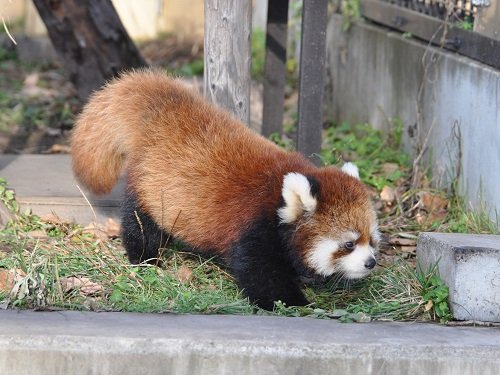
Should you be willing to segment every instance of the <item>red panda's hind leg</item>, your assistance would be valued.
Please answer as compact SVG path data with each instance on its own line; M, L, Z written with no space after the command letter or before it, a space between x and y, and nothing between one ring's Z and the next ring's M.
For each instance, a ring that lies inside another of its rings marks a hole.
M149 215L144 212L139 208L135 197L131 192L126 192L122 207L122 219L121 223L122 227L122 240L129 259L132 264L137 264L143 262L159 265L161 261L158 259L160 249L165 247L166 243L170 236L158 226Z
M309 303L302 292L297 281L297 274L288 256L288 252L283 248L278 233L276 225L266 220L262 220L254 225L232 248L229 255L229 265L238 285L249 298L251 302L266 310L273 310L275 301L281 301L287 306L303 306Z

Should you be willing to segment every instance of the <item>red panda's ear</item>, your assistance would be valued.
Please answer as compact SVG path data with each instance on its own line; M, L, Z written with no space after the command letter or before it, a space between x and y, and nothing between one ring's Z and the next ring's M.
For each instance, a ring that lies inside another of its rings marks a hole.
M314 180L299 173L288 173L283 180L282 194L284 201L284 206L278 210L278 214L282 223L290 223L295 221L304 214L312 214L315 212L317 204L317 192L318 188L317 184Z
M358 179L360 179L358 169L356 165L350 162L346 162L342 167L341 170L349 175Z

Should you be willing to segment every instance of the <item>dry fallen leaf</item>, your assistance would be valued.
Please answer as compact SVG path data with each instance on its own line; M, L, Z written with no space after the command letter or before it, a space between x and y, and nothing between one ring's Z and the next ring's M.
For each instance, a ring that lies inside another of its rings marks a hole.
M120 224L111 218L108 218L105 225L105 231L110 238L115 238L119 237L121 230Z
M402 246L400 247L401 251L401 252L406 253L415 253L416 251L416 246Z
M60 279L61 285L65 293L66 293L72 290L79 290L80 294L85 296L95 294L102 292L104 288L101 285L91 281L90 279L83 277L78 277L73 276L69 277L64 277Z
M56 215L51 213L52 214L49 214L41 216L41 220L47 223L58 225L67 225L72 224L72 221L67 219L60 218L60 217Z
M27 233L27 236L32 238L35 239L44 239L48 238L48 234L43 230L34 230Z
M41 87L38 86L39 78L39 73L32 73L27 75L23 83L22 93L27 96L34 97L44 97L42 96L52 97L56 95L55 90Z
M389 239L389 243L393 245L402 246L416 246L416 240L412 239L404 238L398 238L392 237Z
M89 225L85 227L82 231L82 233L87 234L91 234L94 238L99 239L103 241L105 241L108 239L108 235L105 229L101 226L95 223L90 223Z
M424 225L428 224L445 219L448 213L448 207L449 201L445 198L438 194L434 194L430 192L426 191L422 191L418 193L419 200L416 207L420 209L416 214L415 217L416 222L420 225Z
M380 195L381 200L385 202L387 204L391 206L396 199L396 197L395 190L392 188L388 186L384 186L384 187L381 192Z
M193 277L193 273L191 269L188 267L184 265L180 267L179 268L177 272L177 277L180 282L184 284L189 283Z
M52 154L68 154L72 151L71 150L70 146L58 144L55 144L45 151L45 153Z
M0 269L0 291L2 292L9 293L12 288L14 285L14 276L11 270L4 269Z
M431 192L423 191L419 193L419 203L420 207L424 208L428 213L441 212L446 211L448 204L448 200L444 198L439 195L430 193Z
M441 210L436 212L431 212L428 216L428 220L431 224L433 222L440 221L446 218L447 214L447 211L445 210Z
M423 225L427 220L427 216L426 214L422 212L418 212L415 216L415 218L416 222L420 225Z
M382 164L382 170L384 177L388 177L399 169L399 165L395 163L391 163L387 162Z
M0 291L10 293L10 292L14 286L14 283L25 277L27 275L20 269L0 269Z

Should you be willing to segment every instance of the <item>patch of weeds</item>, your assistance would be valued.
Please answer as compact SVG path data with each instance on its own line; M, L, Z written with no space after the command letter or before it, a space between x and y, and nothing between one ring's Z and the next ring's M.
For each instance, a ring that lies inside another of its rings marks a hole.
M325 131L321 156L324 164L338 164L342 161L354 161L359 168L361 180L380 191L386 185L393 186L396 181L408 174L409 168L408 156L400 150L403 127L402 121L393 121L393 128L389 134L385 136L381 131L373 129L369 124L359 124L352 126L344 122L339 125L331 124ZM398 167L388 174L383 171L384 163L394 163Z
M369 278L362 280L354 285L349 289L335 289L335 283L326 286L326 290L318 295L321 305L332 310L341 309L347 311L342 320L355 320L350 314L364 314L372 319L387 320L409 320L428 317L424 315L422 307L424 302L421 296L421 288L413 268L402 259L391 265L373 273ZM334 305L326 298L331 292L338 297L333 299Z
M261 81L263 78L264 69L265 61L265 51L266 35L264 31L260 29L257 29L252 32L251 41L251 74L252 78Z
M14 50L10 50L0 46L0 62L2 62L10 60L15 60L17 59L17 55Z
M288 138L280 136L278 133L273 133L269 136L269 140L270 140L274 143L283 148L290 151L293 150L294 145L292 140Z
M251 43L251 78L260 82L263 80L265 64L266 44L266 34L262 29L257 29L252 32ZM298 86L297 74L298 70L298 63L294 57L288 57L285 65L286 73L286 82L290 87L295 88Z
M0 178L0 202L2 202L6 207L9 211L17 214L19 210L19 207L17 202L15 199L14 191L8 188L8 185L6 180L2 178Z
M352 23L360 19L361 17L360 7L359 0L343 0L341 6L341 12L343 16L343 31L348 31Z
M204 63L203 59L198 58L194 58L193 60L188 62L173 70L172 72L174 75L186 77L201 76L203 75L204 69Z
M386 320L390 321L413 320L432 320L438 318L443 322L449 321L451 317L447 302L448 290L434 269L425 274L415 270L412 266L403 259L399 259L393 265L381 269L375 272L369 277L346 288L340 288L338 280L331 280L320 286L306 287L306 294L309 299L314 302L314 306L298 307L289 307L280 302L276 303L275 314L286 316L294 316L325 318L334 318L344 322L364 322L372 320Z
M465 198L456 193L458 190L458 183L455 179L452 183L451 193L449 195L449 206L447 218L443 222L439 224L438 230L441 231L457 233L495 234L500 234L500 219L497 212L496 215L496 220L492 220L490 216L490 212L482 198L479 196L479 207L476 208L468 207Z
M129 274L117 276L109 298L113 308L123 311L167 311L181 313L231 313L236 314L251 313L253 308L241 294L231 277L213 261L188 253L167 251L162 268L147 265L137 266L130 266Z
M443 323L447 322L453 318L448 304L449 288L445 284L438 274L437 264L427 272L423 272L420 269L417 273L418 278L422 286L422 298L426 301L425 308L426 311L431 311L435 315L431 317L435 319L437 318Z
M80 236L82 228L75 227L71 237L46 238L42 241L34 239L27 234L23 241L12 241L13 250L10 255L0 260L0 270L18 270L17 279L9 294L9 305L13 307L36 308L53 308L147 312L210 313L251 313L253 308L241 294L232 279L213 262L185 254L174 254L164 258L165 266L161 268L147 264L130 265L118 240L101 242L90 236ZM190 274L185 279L178 275L181 269ZM74 279L80 281L75 287Z
M460 29L468 31L473 31L474 21L472 16L465 16L464 19L454 23L454 26Z

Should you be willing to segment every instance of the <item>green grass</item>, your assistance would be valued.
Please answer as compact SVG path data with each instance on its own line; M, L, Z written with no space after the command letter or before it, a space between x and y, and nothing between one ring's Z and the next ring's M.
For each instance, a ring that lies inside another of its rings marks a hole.
M409 174L409 160L407 155L401 151L401 143L403 124L395 119L393 128L387 137L382 132L374 129L369 124L359 124L352 126L346 123L341 123L340 125L332 124L325 131L321 157L325 165L336 165L346 161L354 161L359 169L361 180L380 191L385 185L394 186L394 182ZM385 163L397 163L398 169L388 175L384 175L383 169Z
M17 55L13 51L5 49L4 47L0 47L0 62L11 60L15 60L17 57Z
M402 259L373 273L370 277L353 285L345 285L339 280L327 280L305 285L304 290L312 305L305 307L295 307L285 306L278 301L273 312L262 311L248 302L236 285L233 279L217 261L184 252L178 247L164 250L162 267L147 265L132 265L128 263L119 239L103 241L95 237L80 226L45 222L29 212L21 213L11 191L6 188L6 181L0 181L0 199L13 213L14 219L0 233L0 240L12 250L0 259L0 271L17 270L19 275L12 290L3 292L0 303L14 308L36 308L119 311L192 313L269 314L284 316L304 316L320 318L337 318L343 321L438 319L445 321L450 317L442 313L447 293L441 284L428 280L439 280L433 271L428 273L417 272L411 264ZM85 278L96 291L89 293L80 288L67 289L67 280L72 278ZM373 148L383 150L374 144L367 148L368 152ZM436 287L441 288L439 293L435 292Z
M264 71L265 59L265 51L266 35L264 31L257 29L252 32L251 41L251 74L252 78L258 80L262 80Z
M448 289L438 277L434 268L426 272L416 270L407 262L402 259L397 259L392 265L374 272L371 276L347 288L338 286L338 282L330 281L321 286L311 287L306 288L306 295L315 302L315 307L288 307L278 304L276 311L279 315L294 316L312 316L320 318L338 318L342 321L347 322L357 321L362 322L373 320L400 321L420 319L421 320L439 320L443 322L449 321L451 317L446 300L448 296Z
M414 261L396 256L394 262L379 268L365 280L349 285L339 279L317 280L305 284L304 291L312 305L304 307L285 306L278 301L273 312L262 311L248 302L224 267L217 260L204 258L184 251L181 245L173 245L163 251L161 267L129 264L119 239L102 239L80 226L45 221L29 212L20 212L13 193L8 189L5 181L0 179L0 201L12 212L13 220L0 231L0 242L9 252L0 252L0 272L16 271L18 275L12 289L0 292L0 306L13 308L58 309L186 313L267 314L283 316L302 316L362 322L372 320L434 320L444 322L452 319L447 302L448 289L436 273L436 268L425 270L415 269ZM394 120L394 130L388 138L364 123L350 128L346 123L326 129L322 155L325 164L338 164L345 160L355 160L360 167L361 177L375 192L388 185L402 188L410 177L408 157L400 151L402 124ZM426 228L453 231L491 232L493 224L485 222L485 214L467 212L457 196L449 196L448 214L445 219ZM388 236L402 231L407 236L413 236L422 229L408 213L418 189L409 188L402 193L400 202L387 212L381 214L381 227ZM85 280L90 291L80 287L68 288L69 280ZM383 170L386 163L395 163L399 167L387 175Z
M167 250L162 268L150 265L130 265L125 257L119 240L100 242L88 235L82 234L82 227L71 226L44 240L30 238L30 234L11 225L9 230L0 232L2 242L12 245L12 252L0 260L0 270L23 270L11 293L3 296L3 302L14 308L58 308L82 310L152 312L250 314L256 312L263 314L271 314L257 309L244 298L231 277L217 262L188 253ZM305 287L305 293L314 304L307 307L288 307L278 302L273 314L284 316L308 316L322 318L338 318L344 321L433 319L437 317L445 321L450 317L425 308L429 300L436 300L435 306L441 306L448 294L441 284L433 284L428 280L438 280L433 272L426 274L417 272L401 259L393 265L376 272L368 278L348 288L335 281ZM98 292L86 294L77 289L65 290L64 280L72 277L85 278L98 287ZM179 276L180 270L188 270L190 277L186 280ZM30 228L39 228L48 224L38 223ZM438 301L434 290L441 287ZM34 221L40 220L33 216Z
M178 68L168 71L172 74L176 76L188 77L199 76L203 76L204 68L204 60L200 58L196 58L191 61L182 65Z
M343 17L343 30L348 31L352 23L360 19L361 17L360 7L359 0L342 0L341 5L341 13Z
M474 20L472 16L465 16L463 20L455 22L454 25L455 27L468 31L473 31L474 24Z
M61 238L56 238L42 242L27 238L14 245L11 255L0 260L0 268L22 270L22 276L8 297L10 306L26 308L58 308L84 310L132 311L141 312L250 313L253 308L241 295L229 276L215 263L186 254L175 253L165 258L166 267L162 268L150 265L130 265L125 258L121 246L111 240L101 244L91 238L79 240L77 244L71 244ZM66 279L72 277L87 278L90 287L97 287L97 291L88 293L78 288L65 290ZM180 281L177 273L181 266L192 271L192 278L188 282Z

